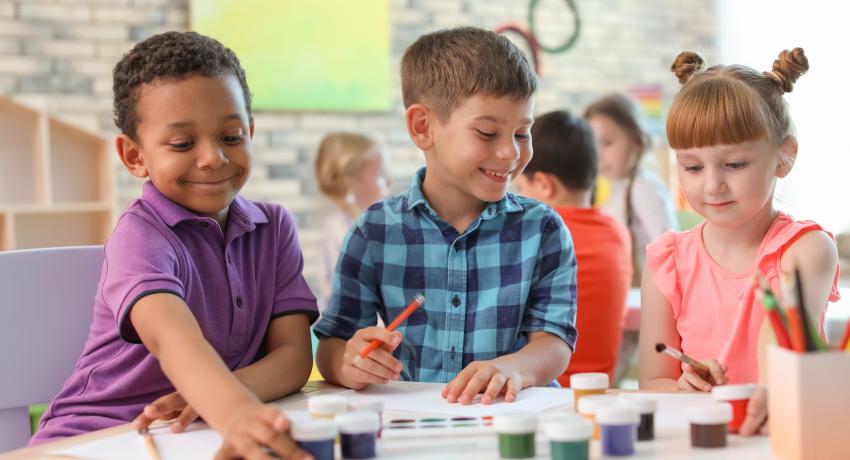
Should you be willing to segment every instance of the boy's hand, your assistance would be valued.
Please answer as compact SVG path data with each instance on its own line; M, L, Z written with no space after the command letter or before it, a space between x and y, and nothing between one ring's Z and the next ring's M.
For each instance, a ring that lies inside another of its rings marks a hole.
M392 380L399 380L403 365L391 354L403 340L400 332L396 331L391 332L382 327L373 326L359 330L346 342L341 373L344 380L353 389L363 389L369 384L385 384ZM358 359L360 351L367 347L374 338L379 340L383 343L365 358Z
M682 368L683 372L677 382L678 390L687 391L701 391L706 392L711 391L712 386L725 384L729 381L725 375L728 369L728 366L720 364L717 360L713 359L699 361L710 369L708 372L698 371L688 364L682 363Z
M187 426L198 418L198 414L193 408L189 406L177 391L159 398L152 403L144 407L142 413L137 416L133 422L133 428L137 431L149 427L155 420L174 420L170 425L172 432L179 433L185 430Z
M242 407L233 414L221 434L223 438L222 444L215 457L216 460L225 460L241 458L252 460L271 460L278 458L293 460L302 460L313 459L308 453L298 447L288 433L290 425L288 418L274 405L264 405L257 402L252 402Z
M513 402L522 388L522 377L519 372L511 367L494 360L480 361L471 363L446 385L441 394L450 403L459 402L464 405L470 404L477 395L483 392L481 400L482 404L491 404L500 394L504 394L506 402Z
M768 434L768 426L766 422L768 417L767 408L767 391L766 387L759 385L756 389L749 401L747 408L747 415L738 433L744 436L749 436L757 434Z

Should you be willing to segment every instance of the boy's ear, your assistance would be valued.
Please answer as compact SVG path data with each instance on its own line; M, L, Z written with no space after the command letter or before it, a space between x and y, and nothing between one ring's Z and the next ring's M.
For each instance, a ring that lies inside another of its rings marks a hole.
M539 171L533 173L531 180L532 185L543 198L550 199L555 195L556 187L550 174Z
M431 149L433 145L433 138L431 126L432 119L431 112L426 106L418 103L409 106L406 111L406 122L409 135L412 141L423 151L427 151Z
M143 178L147 177L149 174L144 161L144 157L141 148L136 141L125 134L121 133L116 138L116 150L121 161L129 172L136 177Z
M780 160L777 166L777 171L776 173L777 177L782 178L786 177L792 169L796 160L798 149L798 142L795 136L791 136L789 135L779 147Z

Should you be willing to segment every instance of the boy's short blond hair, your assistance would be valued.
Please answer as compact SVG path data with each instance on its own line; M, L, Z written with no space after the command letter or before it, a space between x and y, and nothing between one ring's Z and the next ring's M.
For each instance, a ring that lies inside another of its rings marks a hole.
M401 63L401 77L403 100L406 108L413 104L422 103L435 112L441 120L446 120L454 109L466 99L474 95L511 96L519 100L530 98L536 90L537 78L534 70L521 50L508 39L494 32L472 27L462 27L454 29L442 30L421 36L406 50Z

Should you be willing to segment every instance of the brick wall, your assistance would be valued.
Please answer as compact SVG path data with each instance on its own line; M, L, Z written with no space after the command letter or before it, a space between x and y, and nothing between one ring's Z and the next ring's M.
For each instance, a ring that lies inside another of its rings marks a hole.
M112 137L116 132L111 116L111 70L116 61L139 40L166 30L187 29L187 0L0 0L0 93L46 99L50 112ZM542 54L542 78L537 99L537 112L567 107L578 112L598 94L641 84L662 84L666 103L678 87L668 68L676 54L682 49L699 49L712 61L715 52L713 0L576 0L582 22L582 33L575 47L564 54ZM321 203L312 175L314 147L325 132L334 129L358 130L380 137L390 150L395 190L405 189L413 172L422 164L422 155L410 144L404 127L397 69L394 73L394 111L383 114L316 113L256 113L255 169L244 194L252 198L282 203L296 214L306 262L305 273L312 284L319 272L318 258L321 236ZM526 26L528 1L508 0L391 0L391 34L394 70L406 46L423 33L445 27L470 24L491 29L508 21ZM553 46L568 36L571 17L562 0L541 0L535 16L541 41ZM140 191L140 182L122 170L116 161L118 192L114 203L121 210Z

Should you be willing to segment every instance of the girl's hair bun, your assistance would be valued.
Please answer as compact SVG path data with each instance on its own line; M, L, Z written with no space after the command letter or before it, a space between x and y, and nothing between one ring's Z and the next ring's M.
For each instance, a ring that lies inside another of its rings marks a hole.
M674 61L671 67L671 71L676 75L680 84L684 84L688 82L691 77L696 73L704 69L706 65L706 61L699 53L691 51L684 51L679 54Z
M809 67L808 60L802 48L797 47L792 50L783 50L773 63L772 70L768 72L764 72L764 75L773 81L779 89L786 93L791 92L795 83L799 77L808 71Z

